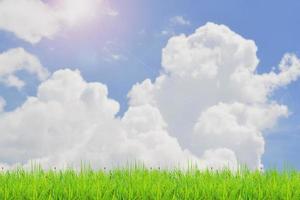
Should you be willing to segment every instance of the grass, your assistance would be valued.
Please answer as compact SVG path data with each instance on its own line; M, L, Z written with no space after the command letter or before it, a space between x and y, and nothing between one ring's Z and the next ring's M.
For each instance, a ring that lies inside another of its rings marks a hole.
M0 172L0 199L19 199L21 200L32 199L106 199L110 200L117 199L134 199L138 200L147 199L164 199L168 200L177 199L181 200L202 199L235 199L268 199L272 200L281 199L300 199L300 173L294 170L287 170L283 171L271 170L265 172L255 171L251 171L244 169L233 173L228 170L216 171L207 170L203 171L192 169L187 171L173 170L147 169L142 167L134 167L132 168L94 171L85 167L80 171L70 170L72 169L62 171L56 170L44 171L39 168L27 171L20 169L4 172Z

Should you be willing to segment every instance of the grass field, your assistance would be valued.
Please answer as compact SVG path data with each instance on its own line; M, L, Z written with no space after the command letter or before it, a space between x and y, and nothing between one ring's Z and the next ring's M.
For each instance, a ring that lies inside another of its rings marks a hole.
M300 199L300 173L296 171L292 170L281 171L271 170L265 172L244 170L233 173L228 170L218 171L210 171L212 170L201 171L193 169L187 171L173 170L147 169L140 167L134 168L96 171L85 169L80 171L68 170L61 171L55 170L45 171L38 169L27 171L21 169L13 171L0 172L0 199L87 199L106 199L110 200L115 199L181 199L268 199Z

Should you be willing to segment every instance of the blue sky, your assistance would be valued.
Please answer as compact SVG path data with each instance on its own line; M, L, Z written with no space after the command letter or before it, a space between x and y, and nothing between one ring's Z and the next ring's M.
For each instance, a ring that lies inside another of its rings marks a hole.
M268 72L279 63L284 53L290 52L300 56L300 29L298 25L300 21L300 2L295 0L277 1L268 1L254 0L250 1L236 0L219 1L215 0L167 0L163 1L157 0L126 0L122 1L111 0L108 5L119 13L116 17L100 16L86 23L70 28L66 28L52 39L44 39L36 44L31 44L16 37L10 32L0 31L0 53L11 48L22 47L39 58L42 63L51 73L63 67L80 70L82 75L86 81L95 81L107 84L109 91L109 96L120 103L121 109L118 115L122 116L128 107L127 94L135 83L141 82L147 78L154 80L159 74L161 70L161 50L166 46L168 39L174 35L183 34L190 35L199 27L209 22L224 24L237 33L248 39L254 40L258 48L259 67L257 69L258 73ZM276 166L281 168L286 162L300 170L300 158L297 154L300 150L299 144L300 140L300 79L278 90L272 95L272 99L288 106L291 113L287 119L281 119L274 128L267 130L265 152L263 159L264 165L268 167ZM20 91L0 84L0 93L7 101L6 111L11 111L22 104L28 96L34 96L39 81L25 72L20 74L27 82L26 87ZM188 25L171 24L173 23L169 20L176 16L181 16L191 23ZM169 34L161 34L167 30Z

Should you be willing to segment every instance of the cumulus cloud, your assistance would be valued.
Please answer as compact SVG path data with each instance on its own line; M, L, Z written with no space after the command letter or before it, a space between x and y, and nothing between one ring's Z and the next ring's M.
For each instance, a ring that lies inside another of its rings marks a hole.
M7 51L0 54L0 82L1 82L8 86L13 87L20 89L25 85L25 82L18 78L16 74L17 72L21 71L25 71L32 74L36 75L40 81L41 81L45 80L48 76L49 74L46 68L43 67L38 58L37 58L33 55L27 52L22 48L14 48L16 49L11 49Z
M112 16L114 16L118 14L108 7L102 6L102 0L69 0L57 1L57 3L50 5L40 0L0 0L0 29L14 33L17 37L33 44L39 42L42 38L46 38L50 39L54 37L56 33L64 27L73 26L88 18L94 17L98 13L106 14Z
M148 103L159 109L168 126L168 131L172 136L177 138L181 146L188 149L198 157L202 157L218 149L218 155L222 155L221 150L225 148L228 156L230 151L235 154L230 157L236 157L239 163L246 164L251 168L257 168L262 166L261 157L264 152L264 144L263 131L273 126L280 117L285 117L289 114L287 107L279 104L270 99L272 92L278 88L296 80L300 74L300 64L298 58L292 54L286 54L280 64L278 73L273 72L257 75L256 70L259 61L256 55L257 47L253 41L244 38L223 25L208 23L189 36L183 35L172 37L163 51L162 63L163 71L155 81L147 80L134 86L128 95L131 106L140 106Z
M261 131L273 125L278 117L287 115L287 109L285 106L273 105L258 106L252 105L246 105L242 103L237 103L229 104L219 103L218 105L212 106L202 112L198 120L193 129L193 132L196 139L195 145L198 152L206 152L208 149L225 148L232 150L238 159L239 163L246 164L249 168L254 169L261 166L261 156L264 152L264 140Z
M94 168L122 165L136 161L141 161L147 166L159 166L163 167L186 166L191 162L202 168L212 167L216 169L227 167L235 169L241 164L245 164L252 169L262 167L261 157L264 152L264 131L274 126L280 117L288 117L288 108L271 99L271 95L274 90L296 80L300 74L300 63L295 55L287 54L283 57L277 73L273 71L263 74L257 74L256 69L259 61L256 55L257 47L253 41L245 39L225 26L208 23L189 36L182 35L171 38L163 51L162 63L163 69L156 81L146 80L133 86L129 94L129 108L122 117L118 117L119 103L109 97L107 87L99 82L90 83L84 80L78 71L73 71L68 69L56 71L49 79L39 85L36 97L29 97L22 106L13 111L0 113L0 160L8 166L12 166L18 163L28 166L32 160L46 167L63 167L67 165L80 166L81 161L88 161Z
M171 166L188 163L188 161L197 160L188 150L183 150L176 139L170 136L166 130L166 125L158 109L150 105L146 105L129 108L122 119L115 116L119 110L119 104L108 97L107 87L100 83L88 83L83 80L79 72L66 69L55 72L50 78L39 86L37 96L31 97L17 110L0 115L0 129L5 131L1 132L0 147L0 160L10 165L17 163L28 164L33 160L47 166L63 167L68 165L80 166L81 161L87 161L94 167L110 167L118 165L124 165L128 162L141 161L148 166Z
M49 8L46 4L39 0L2 0L0 3L0 29L12 32L18 37L26 41L33 43L37 43L43 37L47 38L51 38L59 29L59 24L55 12Z

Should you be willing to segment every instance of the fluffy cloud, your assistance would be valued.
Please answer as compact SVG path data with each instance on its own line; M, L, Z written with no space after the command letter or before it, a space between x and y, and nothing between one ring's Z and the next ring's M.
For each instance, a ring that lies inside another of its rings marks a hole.
M264 140L261 131L273 125L278 117L287 115L287 108L284 106L280 106L276 104L272 105L259 106L251 105L246 105L242 103L237 103L229 104L219 103L218 105L212 106L202 112L194 128L194 132L196 140L195 144L198 152L204 152L208 149L225 148L232 150L240 163L245 164L250 168L254 169L261 166L261 156L264 152Z
M37 43L43 37L50 38L59 30L60 26L57 19L55 12L49 8L46 4L39 0L2 0L0 3L0 29L12 32L18 37L26 41L33 43Z
M246 39L235 33L225 26L209 23L197 29L195 33L189 36L181 35L171 38L163 51L162 63L163 71L159 77L152 83L150 79L134 86L128 95L130 99L130 106L149 104L159 109L168 126L168 131L172 136L177 138L181 146L188 149L198 157L202 157L218 149L218 155L222 155L222 149L226 149L228 156L228 151L233 152L239 163L246 164L251 168L261 167L261 157L264 152L264 144L263 131L273 126L279 118L288 115L288 110L285 105L280 105L270 99L272 92L278 88L296 80L300 74L300 63L297 57L291 54L286 54L280 64L278 73L273 72L257 75L256 70L259 61L256 55L257 48L254 42Z
M274 90L296 80L300 74L300 63L296 56L286 53L280 64L278 73L273 72L257 75L256 70L259 61L256 55L257 48L254 42L238 35L225 26L208 23L189 36L182 35L171 38L163 51L162 65L164 69L154 82L149 80L136 84L129 93L129 108L122 117L118 117L119 104L108 96L107 87L100 83L89 83L82 78L79 71L59 70L39 86L36 97L29 97L22 106L13 111L0 113L0 159L7 167L19 163L28 166L31 161L40 162L44 167L72 165L78 167L82 161L88 161L95 168L122 165L136 161L141 161L148 166L174 167L179 165L185 167L190 161L202 168L210 167L217 168L228 167L235 169L241 164L245 164L252 169L262 167L261 157L264 152L264 139L263 131L274 126L279 118L288 116L288 108L271 100L270 96Z
M73 26L88 18L94 17L97 13L107 14L112 16L114 12L108 7L104 7L101 0L64 0L50 5L40 0L2 0L0 3L0 29L14 33L17 37L33 44L39 42L43 38L51 39L61 29L66 26Z
M0 130L6 130L1 132L0 147L0 160L10 165L17 163L27 164L31 161L42 163L45 167L55 166L62 167L68 164L76 167L80 166L81 161L88 161L94 167L108 167L125 164L136 160L142 161L148 166L173 166L179 164L186 164L191 160L198 160L187 150L183 150L176 139L168 135L166 125L157 108L147 105L132 107L126 112L123 118L115 117L120 108L117 102L109 98L106 86L100 83L88 83L84 81L78 71L62 70L56 72L46 81L39 86L37 96L29 98L21 107L14 111L0 115Z
M26 71L37 76L39 80L43 81L44 80L48 77L48 71L43 67L38 59L33 55L27 52L22 48L15 48L17 49L12 49L7 51L0 54L0 82L1 82L8 86L13 87L20 89L25 85L24 81L20 80L15 74L20 71Z

